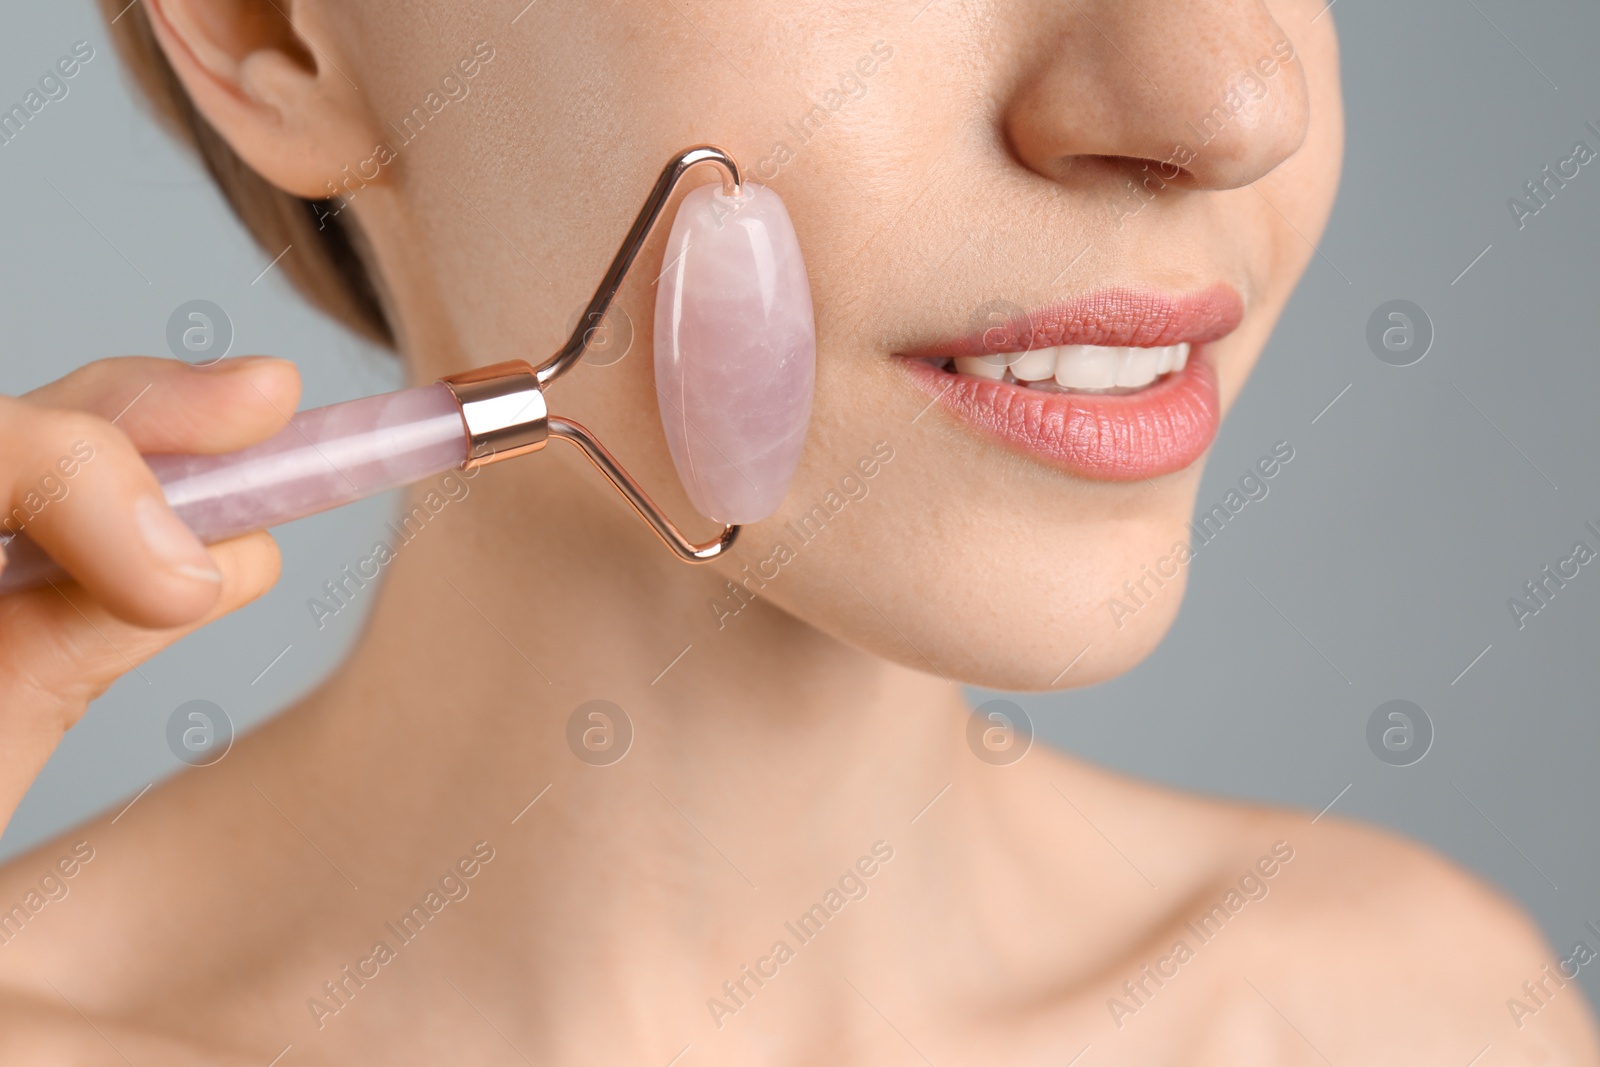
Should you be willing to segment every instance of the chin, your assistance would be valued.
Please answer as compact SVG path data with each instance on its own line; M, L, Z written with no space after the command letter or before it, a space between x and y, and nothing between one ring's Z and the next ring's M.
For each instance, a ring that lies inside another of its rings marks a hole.
M1157 487L1100 486L1088 493L1047 474L1051 491L1040 496L997 479L965 501L925 502L915 510L886 499L869 536L795 563L793 582L776 583L769 591L776 606L834 638L904 666L960 684L1015 691L1049 691L1095 684L1130 670L1154 650L1176 618L1185 590L1189 559L1188 522L1198 468ZM907 479L884 496L911 495L920 479ZM937 514L921 526L889 518Z
M1140 564L1127 571L1126 556L1120 553L1097 572L1082 570L1066 573L1056 581L1014 587L1016 602L1001 628L980 636L958 631L947 634L945 644L951 666L941 666L950 679L978 687L1025 692L1039 692L1079 688L1103 682L1132 670L1154 651L1175 621L1184 596L1186 575L1182 568L1158 588L1152 578L1144 583L1155 594L1130 613L1108 607L1114 602L1128 603L1121 574L1139 574ZM1171 538L1161 541L1157 559L1174 546Z

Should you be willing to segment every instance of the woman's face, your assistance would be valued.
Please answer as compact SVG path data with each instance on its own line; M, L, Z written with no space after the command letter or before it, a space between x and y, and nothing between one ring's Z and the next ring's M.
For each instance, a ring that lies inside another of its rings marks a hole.
M821 630L904 663L963 681L1017 690L1086 683L1125 670L1153 647L1176 613L1184 584L1187 529L1205 447L1241 388L1319 237L1334 195L1342 146L1335 34L1323 0L673 0L472 5L419 1L338 6L326 15L340 65L359 83L373 137L394 149L382 165L355 159L386 193L345 184L398 300L418 377L552 351L570 329L661 166L683 146L718 143L786 201L808 263L818 330L815 412L801 467L780 513L745 530L735 562L703 570L703 599L736 607L723 582L761 574L760 596ZM582 365L551 390L552 408L590 424L673 514L685 515L655 409L649 337L663 226L620 298L635 338L619 362ZM1189 345L1189 366L1125 395L1060 392L952 375L941 357L990 353L996 367L1069 344Z

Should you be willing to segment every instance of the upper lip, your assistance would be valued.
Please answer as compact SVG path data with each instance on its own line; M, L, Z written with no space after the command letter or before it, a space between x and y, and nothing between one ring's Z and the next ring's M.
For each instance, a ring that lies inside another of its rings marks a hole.
M1222 338L1237 328L1244 314L1243 302L1235 288L1219 282L1204 289L1179 293L1150 289L1110 288L1027 311L997 300L980 311L982 324L964 336L897 353L908 358L939 359L1026 351L1037 348L1070 345L1160 347L1187 342L1196 345Z

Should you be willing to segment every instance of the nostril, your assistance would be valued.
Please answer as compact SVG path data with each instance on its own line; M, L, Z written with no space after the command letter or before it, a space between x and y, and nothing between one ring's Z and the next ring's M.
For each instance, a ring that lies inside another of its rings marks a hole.
M1147 158L1123 158L1121 162L1125 173L1129 180L1139 184L1191 186L1195 181L1195 176L1188 166L1192 161L1192 156L1180 144L1170 156L1161 159Z
M1094 181L1139 184L1144 183L1186 186L1195 184L1195 175L1178 161L1185 161L1190 157L1181 151L1163 159L1109 154L1090 154L1068 155L1058 160L1049 177L1060 183L1088 184Z

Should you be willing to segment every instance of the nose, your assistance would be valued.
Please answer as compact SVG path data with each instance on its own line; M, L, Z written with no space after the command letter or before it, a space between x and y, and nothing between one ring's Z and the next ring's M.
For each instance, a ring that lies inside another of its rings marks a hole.
M1108 166L1122 173L1155 164L1162 179L1204 189L1231 189L1255 182L1293 154L1305 139L1310 117L1306 80L1292 43L1261 0L1058 0L1049 4L1017 4L1029 15L1018 23L1026 73L1004 110L1005 132L1021 163L1050 180L1069 183Z

